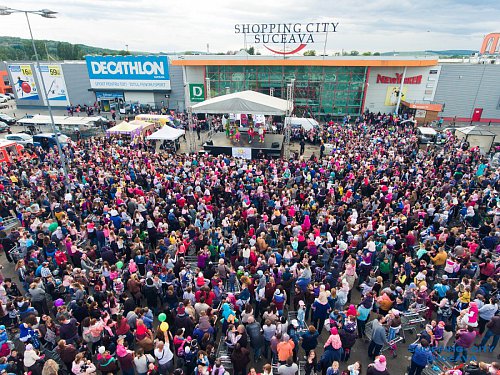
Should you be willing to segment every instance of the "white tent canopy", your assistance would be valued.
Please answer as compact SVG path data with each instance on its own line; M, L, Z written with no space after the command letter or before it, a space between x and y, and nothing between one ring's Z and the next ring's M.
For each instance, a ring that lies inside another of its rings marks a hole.
M185 130L178 129L165 125L160 129L146 138L148 140L167 140L171 141L175 140L179 138L185 134Z
M297 127L301 127L305 130L308 131L319 125L319 124L315 119L311 118L286 117L285 120L285 124L289 123L292 127L296 126Z
M489 152L494 141L496 136L496 134L483 127L477 126L467 126L469 127L458 128L455 132L455 136L459 139L466 139L469 143L470 147L478 147L483 154Z
M93 126L101 118L97 117L84 117L60 116L53 116L55 126L56 125L72 125L76 126L81 125L86 125ZM38 126L43 125L47 125L51 124L50 116L44 115L36 115L30 118L23 118L17 121L20 124L27 126L31 125Z
M250 90L221 96L213 98L192 106L193 113L210 113L214 114L221 113L236 113L253 114L276 115L282 115L286 114L288 104L286 100L259 93Z

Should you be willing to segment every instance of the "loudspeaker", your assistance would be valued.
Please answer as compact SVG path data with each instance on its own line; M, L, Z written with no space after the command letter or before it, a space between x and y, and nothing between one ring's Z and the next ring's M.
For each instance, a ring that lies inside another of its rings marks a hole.
M213 140L207 140L206 143L206 145L213 146Z
M271 147L274 148L279 148L279 142L272 142L272 143Z

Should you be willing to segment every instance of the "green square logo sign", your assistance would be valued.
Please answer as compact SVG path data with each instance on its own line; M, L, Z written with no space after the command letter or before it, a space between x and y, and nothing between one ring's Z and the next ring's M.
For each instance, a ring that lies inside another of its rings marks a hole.
M190 101L193 102L201 102L205 100L204 84L189 84Z

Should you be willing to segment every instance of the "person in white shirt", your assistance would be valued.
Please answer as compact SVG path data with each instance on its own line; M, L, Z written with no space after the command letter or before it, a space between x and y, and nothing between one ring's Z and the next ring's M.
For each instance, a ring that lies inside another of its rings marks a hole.
M159 366L158 370L161 375L167 375L172 372L173 368L173 354L170 349L167 341L167 345L163 341L158 341L154 350L154 354L158 362L158 366Z
M33 344L28 344L24 353L24 357L23 362L28 371L31 371L35 373L40 370L40 365L37 361L41 359L41 358L35 350L32 345Z
M134 358L134 364L136 368L137 374L142 375L147 374L148 370L149 363L153 363L155 362L155 358L149 354L145 354L143 349L139 348L137 351L136 355Z

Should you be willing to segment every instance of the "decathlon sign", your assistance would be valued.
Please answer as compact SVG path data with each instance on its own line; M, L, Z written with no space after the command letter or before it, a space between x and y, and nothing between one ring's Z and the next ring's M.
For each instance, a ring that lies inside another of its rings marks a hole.
M278 54L287 55L296 53L304 49L308 44L315 43L315 37L320 34L325 34L325 44L327 33L334 33L338 31L339 22L311 22L309 23L280 23L262 24L258 23L254 24L236 24L234 28L236 34L249 34L253 36L253 39L246 42L257 44L261 44L270 51ZM295 45L287 52L286 48L289 45ZM268 45L280 45L279 49L275 47L272 48Z
M111 90L170 90L170 81L168 67L168 60L167 56L86 56L87 68L92 88L104 90L108 89Z

